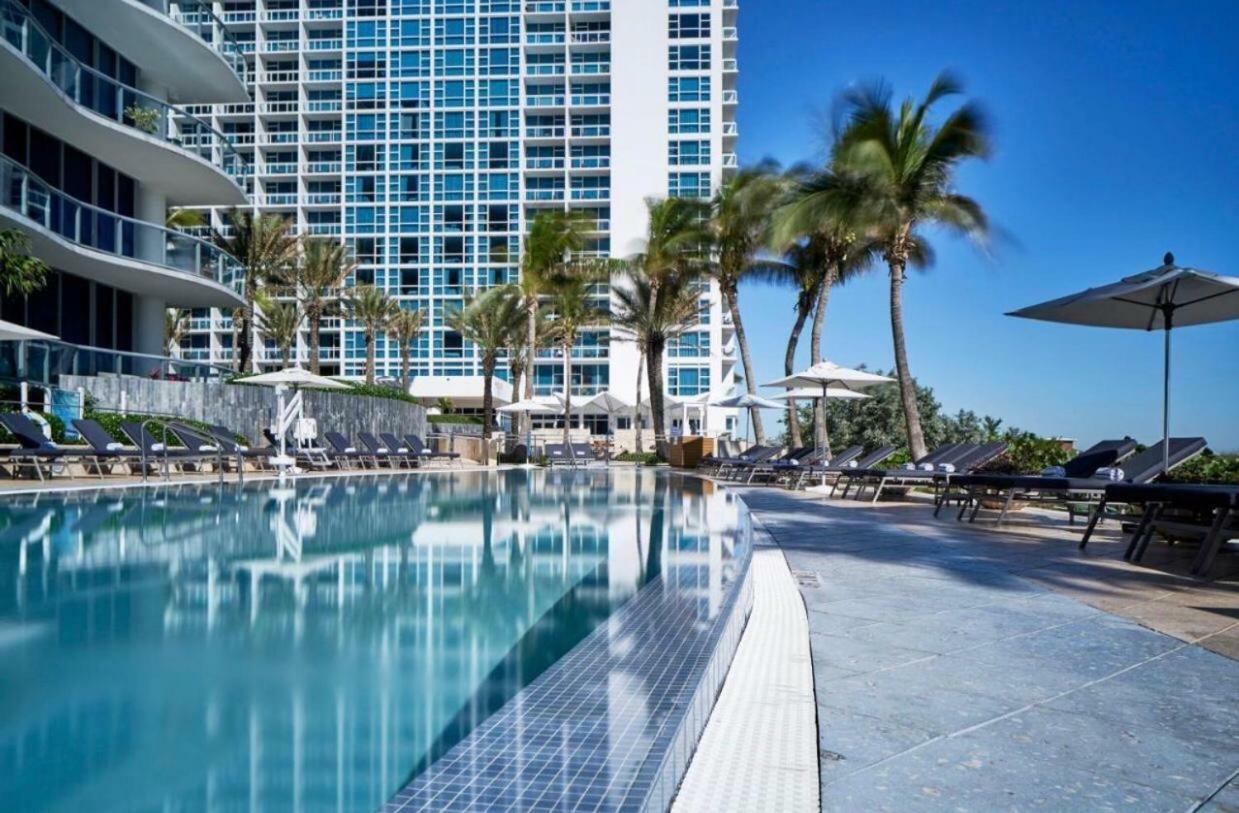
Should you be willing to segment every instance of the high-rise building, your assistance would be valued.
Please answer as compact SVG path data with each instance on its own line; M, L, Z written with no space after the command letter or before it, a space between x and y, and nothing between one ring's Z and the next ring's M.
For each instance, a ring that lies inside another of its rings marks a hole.
M257 208L291 217L300 233L344 240L360 263L355 283L376 285L425 317L411 367L414 376L458 394L460 380L481 373L475 352L444 319L475 291L519 279L520 243L531 220L543 209L578 209L597 223L586 251L599 256L624 257L640 249L646 230L646 199L673 195L705 198L736 164L736 0L223 0L210 9L247 56L252 101L204 106L193 111L225 134L248 161L247 187ZM667 387L673 397L701 399L730 389L737 360L731 326L713 286L702 283L700 327L679 339L666 353ZM638 352L602 327L585 333L575 349L570 384L574 395L610 390L631 401L636 396ZM328 375L362 376L365 353L361 329L336 316L324 325L319 361ZM196 311L182 350L188 356L226 364L232 359L232 328L226 313ZM538 394L564 390L562 361L548 349L533 374ZM400 352L389 336L377 338L378 376L397 378ZM259 365L278 366L280 353L255 337ZM716 410L710 417L711 430L731 429L732 411ZM306 362L309 351L303 334L295 357ZM698 423L703 409L688 413Z
M18 231L29 241L29 252L52 268L45 287L29 296L0 296L0 317L60 338L30 351L20 345L4 345L0 375L38 380L60 372L154 372L161 366L156 357L166 357L165 316L166 308L231 308L240 303L241 274L236 260L207 241L165 227L170 206L245 205L248 199L238 181L244 162L223 136L183 107L186 103L242 102L248 98L244 57L219 26L201 25L196 17L208 9L194 0L0 0L0 229Z

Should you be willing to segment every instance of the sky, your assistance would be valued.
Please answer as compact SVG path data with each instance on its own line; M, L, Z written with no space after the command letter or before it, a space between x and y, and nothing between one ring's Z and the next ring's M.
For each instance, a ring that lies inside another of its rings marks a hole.
M1239 2L1101 2L897 0L876 4L794 0L746 0L740 4L740 157L743 165L771 156L785 165L803 160L822 161L834 99L848 84L883 78L898 96L922 95L936 74L948 68L964 79L968 96L982 102L992 119L996 150L989 160L968 165L958 174L958 189L980 201L1003 236L987 254L951 236L933 235L938 261L930 271L909 277L904 301L911 369L951 413L963 408L1000 417L1006 425L1086 443L1127 434L1149 444L1161 437L1162 334L1027 321L1004 316L1005 312L1156 267L1170 250L1181 264L1239 277L1239 54L1232 35L1239 27ZM1239 321L1174 332L1171 434L1207 437L1215 451L1239 450ZM840 364L892 367L887 278L880 269L833 293L827 315L825 357ZM754 283L741 288L741 306L760 383L780 376L795 300L791 291ZM808 362L807 330L797 361Z

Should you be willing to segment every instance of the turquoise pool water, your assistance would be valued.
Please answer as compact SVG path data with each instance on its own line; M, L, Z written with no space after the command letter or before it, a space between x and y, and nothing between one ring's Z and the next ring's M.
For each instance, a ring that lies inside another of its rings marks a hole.
M89 492L0 500L0 811L373 810L579 642L651 579L695 601L702 619L712 617L734 565L738 504L699 480L629 469L566 473L511 471L303 480L281 489L271 483Z

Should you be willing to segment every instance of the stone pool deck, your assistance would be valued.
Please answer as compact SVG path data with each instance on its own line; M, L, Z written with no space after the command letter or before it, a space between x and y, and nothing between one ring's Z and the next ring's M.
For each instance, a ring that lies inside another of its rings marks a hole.
M1207 584L1180 576L1173 551L1143 567L1123 563L1117 530L1111 527L1083 554L1075 549L1079 531L1034 513L1012 528L1000 530L933 518L927 505L846 503L769 488L738 488L738 492L785 553L808 609L818 714L823 810L1130 810L1239 811L1239 654L1239 585L1228 576Z

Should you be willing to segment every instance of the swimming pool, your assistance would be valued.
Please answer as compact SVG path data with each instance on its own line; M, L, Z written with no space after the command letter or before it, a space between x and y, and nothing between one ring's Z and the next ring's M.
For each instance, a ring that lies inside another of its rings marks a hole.
M0 810L376 810L606 621L647 584L706 621L717 616L746 552L743 507L702 480L633 469L576 472L504 471L300 480L281 488L272 483L99 491L0 500Z

